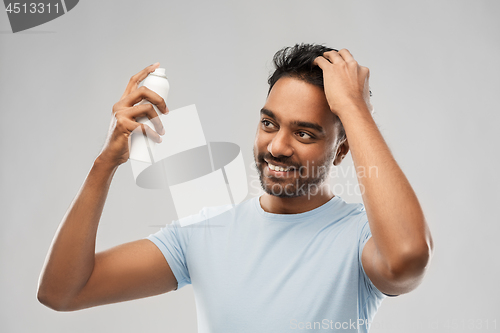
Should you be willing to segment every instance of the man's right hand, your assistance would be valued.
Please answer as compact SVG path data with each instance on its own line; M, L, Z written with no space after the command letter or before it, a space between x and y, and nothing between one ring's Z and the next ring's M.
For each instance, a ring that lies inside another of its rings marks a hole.
M154 141L161 142L161 135L165 134L163 126L152 104L156 105L160 111L164 114L168 113L169 111L163 98L153 91L143 86L138 89L138 85L152 72L159 66L159 62L147 67L138 73L132 76L120 100L113 106L112 113L112 117L106 141L98 159L117 166L128 161L131 141L131 134L138 135L144 134ZM148 117L154 125L156 132L147 125L136 122L136 119L143 116ZM144 99L152 103L135 105Z
M169 265L161 251L154 243L147 239L142 239L120 245L99 253L95 252L97 230L113 175L118 165L126 162L129 157L130 136L135 129L144 130L147 135L154 140L161 141L158 133L163 134L163 127L156 112L151 104L134 105L144 99L150 101L163 113L169 112L164 101L159 95L144 87L138 88L138 84L160 65L155 63L132 77L120 101L114 105L110 130L104 147L91 169L81 188L63 218L50 247L40 276L37 294L38 299L42 304L59 311L69 311L156 295L176 289L177 281ZM156 131L135 121L137 117L147 116L154 125Z

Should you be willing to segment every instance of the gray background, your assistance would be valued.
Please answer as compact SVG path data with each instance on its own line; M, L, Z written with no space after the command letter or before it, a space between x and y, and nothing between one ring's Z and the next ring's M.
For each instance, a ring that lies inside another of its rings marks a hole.
M207 140L236 142L242 149L250 181L257 175L249 168L259 111L265 101L272 56L279 48L301 42L325 43L334 48L348 48L360 63L370 68L376 120L393 153L417 193L423 207L435 241L435 255L424 283L412 293L384 301L376 316L372 332L467 332L500 330L498 275L500 271L498 236L500 225L496 208L499 202L498 149L500 53L500 3L496 1L239 1L82 1L66 15L23 33L11 34L5 11L0 14L1 187L0 262L0 332L134 332L163 329L173 332L196 332L196 310L191 286L160 296L62 314L46 308L36 300L37 282L50 242L63 215L81 185L105 139L113 104L119 99L131 75L157 60L167 71L171 87L167 103L171 110L196 103ZM115 175L98 232L97 251L147 236L176 217L168 192L137 188L128 162ZM337 193L348 202L361 201L355 194ZM349 176L334 181L344 185L355 180ZM351 159L345 160L344 169L352 165Z

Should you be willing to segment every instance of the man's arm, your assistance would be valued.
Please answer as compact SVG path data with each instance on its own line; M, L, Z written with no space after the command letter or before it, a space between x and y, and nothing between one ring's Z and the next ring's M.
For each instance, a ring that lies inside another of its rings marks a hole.
M345 49L338 51L327 52L315 60L315 64L321 67L324 73L325 93L332 112L340 118L345 129L348 142L343 145L344 153L350 148L360 185L372 235L365 245L362 255L363 268L370 279L379 290L387 294L396 295L411 291L421 282L430 259L433 247L431 235L418 200L411 186L389 150L371 115L368 83L369 73L368 68L359 66L350 53Z
M137 84L158 66L153 64L132 78L121 100L113 107L113 116L107 140L103 150L95 161L85 181L60 224L50 248L40 277L37 296L40 302L51 308L61 311L70 311L98 305L117 302L159 294L176 289L177 282L168 264L159 249L151 241L144 239L124 244L96 254L95 245L97 229L112 178L118 166L128 160L129 138L133 130L140 125L133 120L139 116L148 116L155 125L157 131L162 132L162 128L157 115L151 105L133 106L141 100L147 99L158 106L163 112L167 112L165 103L161 97L150 90L143 88L137 89ZM158 134L149 128L144 129L154 139L159 140Z

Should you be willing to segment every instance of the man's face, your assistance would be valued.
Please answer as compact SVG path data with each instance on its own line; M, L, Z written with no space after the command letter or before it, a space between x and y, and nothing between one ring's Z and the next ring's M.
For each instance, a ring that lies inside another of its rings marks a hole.
M260 114L260 121L254 144L254 156L261 184L266 193L279 197L295 197L304 195L313 194L318 190L318 186L326 179L335 156L337 131L335 115L330 111L323 89L298 79L287 77L281 77L274 85Z

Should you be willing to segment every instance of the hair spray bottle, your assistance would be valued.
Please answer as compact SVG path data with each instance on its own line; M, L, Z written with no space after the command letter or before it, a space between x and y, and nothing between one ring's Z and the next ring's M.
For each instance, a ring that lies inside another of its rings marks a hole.
M154 154L157 143L149 138L139 130L131 136L131 142L129 158L135 160L150 163L154 163ZM154 72L150 73L143 82L144 86L161 96L166 102L169 90L169 83L165 74L165 68L157 68ZM136 118L136 122L146 124L154 130L154 126L146 116ZM163 115L153 103L153 106L161 122L162 115ZM145 99L137 104L142 104L151 103Z

